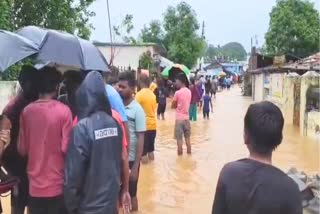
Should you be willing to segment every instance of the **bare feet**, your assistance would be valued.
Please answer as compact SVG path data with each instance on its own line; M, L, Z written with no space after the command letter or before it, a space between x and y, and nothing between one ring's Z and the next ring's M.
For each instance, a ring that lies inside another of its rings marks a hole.
M154 161L155 157L154 156L154 152L152 152L148 153L149 162L150 161Z
M142 156L141 161L143 164L148 164L149 160L148 155L144 155L146 156Z
M131 198L132 210L131 211L133 212L138 211L138 202L137 197L133 197Z

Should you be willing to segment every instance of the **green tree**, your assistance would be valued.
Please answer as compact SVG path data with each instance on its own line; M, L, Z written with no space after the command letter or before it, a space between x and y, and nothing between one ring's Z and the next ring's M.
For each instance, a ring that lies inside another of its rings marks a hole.
M166 32L165 36L164 41L165 46L168 52L168 58L173 61L179 63L186 65L190 68L196 64L198 58L202 56L205 48L205 40L196 33L199 29L199 24L195 13L191 6L184 2L180 2L175 9L175 7L168 7L168 8L164 16L164 23L163 25Z
M139 58L139 66L141 69L145 69L149 70L150 73L154 75L155 72L156 74L156 68L155 68L153 59L150 51L146 51L148 52L144 52Z
M30 25L34 25L47 28L61 30L77 35L82 38L87 39L90 37L92 27L89 22L89 18L95 15L94 13L89 11L88 8L94 0L28 0L0 0L0 28L3 29L16 30L21 27ZM20 64L13 66L6 70L2 76L6 80L14 80L19 73L21 67Z
M133 15L129 14L127 14L120 24L121 25L113 26L113 30L114 36L113 34L114 39L118 39L115 37L120 37L121 40L126 43L130 43L134 44L137 43L136 39L132 36L131 35L132 30L134 29L133 20Z
M11 25L11 11L10 4L9 0L0 0L0 6L1 10L0 15L0 29L10 30L12 26Z
M147 42L156 43L160 45L162 45L164 40L164 32L162 28L161 22L158 20L152 20L148 26L145 25L143 29L141 31L140 36L139 36L141 41L147 43Z
M222 58L228 60L235 60L242 61L246 59L247 54L244 48L240 43L234 42L230 42L221 47L219 46L215 47L214 45L209 45L206 51L206 55L205 53L206 59L207 61L211 61L217 58Z
M235 42L230 42L223 46L222 47L221 49L222 55L230 60L236 60L241 61L245 60L247 55L246 51L243 46L239 43Z
M89 23L89 17L96 15L87 9L94 0L46 0L47 1L39 0L16 0L11 3L12 11L12 20L14 29L17 29L23 26L34 25L52 29L62 30L71 33L75 34L83 38L88 39L90 36L90 32L91 26Z
M319 12L315 9L314 4L304 0L278 0L276 6L272 10L270 14L270 25L265 37L266 41L267 52L270 54L292 54L296 56L303 57L307 56L318 51L319 47L320 25Z

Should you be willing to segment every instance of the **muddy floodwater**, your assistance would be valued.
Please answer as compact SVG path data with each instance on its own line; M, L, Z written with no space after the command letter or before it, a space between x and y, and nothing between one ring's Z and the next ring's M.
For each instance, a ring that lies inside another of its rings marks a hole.
M214 112L209 121L203 121L201 111L198 115L199 119L197 122L192 122L192 155L187 155L185 149L183 157L177 157L176 152L176 144L173 139L174 119L174 112L170 110L167 112L165 121L159 121L158 125L156 145L155 161L146 165L142 165L140 175L138 194L140 214L201 214L210 213L214 196L214 192L219 173L225 163L245 157L249 155L243 142L243 118L248 107L252 102L251 98L242 97L239 88L235 87L229 91L225 91L217 94L217 98L214 104ZM308 173L315 173L319 172L319 148L320 144L311 139L300 137L298 128L286 125L285 129L283 142L274 154L273 163L280 168L285 171L291 167L295 167ZM9 199L2 199L5 214L9 213Z

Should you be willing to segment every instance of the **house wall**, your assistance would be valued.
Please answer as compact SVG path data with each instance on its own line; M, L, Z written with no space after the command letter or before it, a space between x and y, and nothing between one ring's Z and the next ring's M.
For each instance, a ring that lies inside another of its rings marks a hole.
M316 125L320 125L320 119L319 121L320 116L320 112L315 112L317 111L306 113L306 108L307 98L306 94L309 87L319 87L320 85L320 81L319 77L315 76L315 77L306 76L302 76L301 79L301 88L300 117L300 134L307 136L305 135L313 136L315 132L315 129L314 131Z
M294 99L292 99L294 96L294 78L289 77L285 77L283 84L283 96L282 111L285 119L285 123L288 124L292 125L293 124L294 106Z
M320 112L318 111L312 111L307 114L307 119L306 117L307 123L307 127L305 127L306 132L306 136L310 137L315 138L317 137L316 132L316 127L317 125L320 126Z
M115 46L114 51L114 58L113 65L117 67L123 67L128 68L129 66L133 69L137 69L139 66L139 59L141 55L145 52L150 51L152 55L156 53L153 47L154 46ZM111 56L111 47L109 46L98 46L99 49L107 60L109 63Z
M0 81L0 114L1 114L4 108L7 104L16 94L18 90L19 86L18 82L16 81Z
M271 73L270 76L269 93L268 100L273 102L274 103L279 107L282 108L284 96L283 98L283 87L285 74L283 73Z
M263 91L263 74L254 74L253 77L253 81L252 79L253 83L252 85L253 89L253 99L255 102L259 102L263 100L264 100Z

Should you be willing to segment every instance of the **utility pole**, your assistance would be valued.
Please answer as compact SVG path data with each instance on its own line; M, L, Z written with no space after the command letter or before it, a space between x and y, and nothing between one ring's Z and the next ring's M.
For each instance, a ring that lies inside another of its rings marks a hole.
M205 39L205 23L203 20L202 25L202 38Z
M109 26L110 42L111 57L110 58L110 66L112 66L113 62L113 46L112 31L111 26L110 11L109 4L109 0L106 0L107 6L108 18Z

